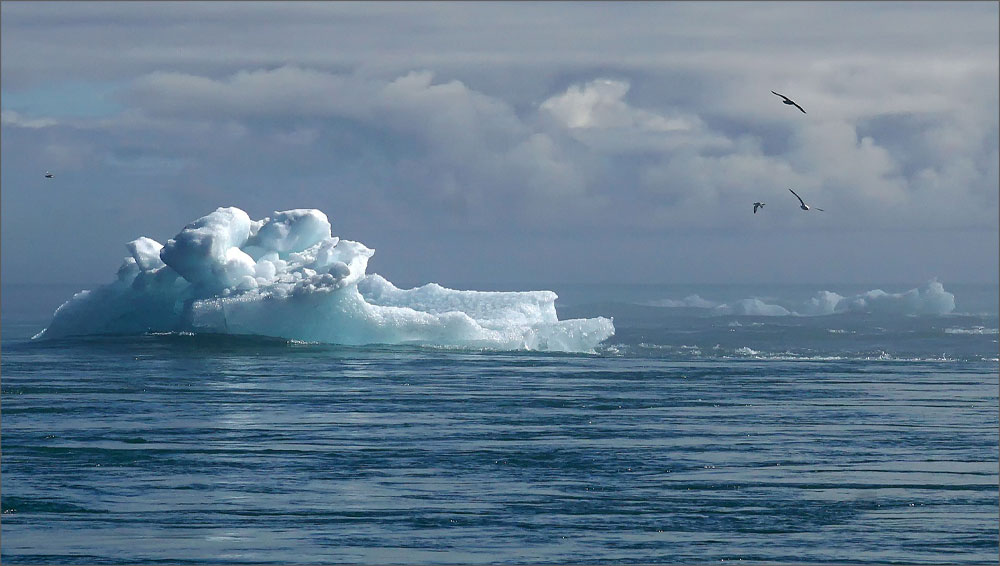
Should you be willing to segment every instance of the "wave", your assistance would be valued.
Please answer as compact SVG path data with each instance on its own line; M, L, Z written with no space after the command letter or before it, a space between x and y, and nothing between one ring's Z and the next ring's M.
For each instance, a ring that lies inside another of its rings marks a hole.
M709 348L685 345L678 346L648 343L641 343L630 346L626 344L614 344L614 353L619 355L648 353L660 357L664 356L687 360L711 360L730 361L734 360L755 361L804 361L827 362L850 361L883 362L932 362L947 363L968 361L983 362L997 362L997 357L979 356L960 356L943 354L935 355L919 355L892 353L883 350L873 351L826 353L782 351L769 351L743 346L732 348L725 348L719 345Z

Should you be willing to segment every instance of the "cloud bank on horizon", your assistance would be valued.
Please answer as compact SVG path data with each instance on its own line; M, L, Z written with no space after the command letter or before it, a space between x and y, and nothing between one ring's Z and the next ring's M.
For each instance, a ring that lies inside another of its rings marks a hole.
M174 225L221 205L233 204L257 214L307 205L335 213L342 229L374 242L407 282L425 282L431 277L510 281L514 271L533 280L809 280L996 280L998 268L998 9L995 3L696 4L465 4L248 3L239 9L177 3L60 5L5 2L2 21L4 277L25 277L44 253L64 269L98 280L119 241L148 233L169 235ZM57 241L79 237L79 249L108 250L91 265ZM821 217L799 214L788 187L829 212ZM771 89L789 95L810 110L806 116L776 100ZM59 188L38 189L37 176L54 171ZM66 227L67 233L37 233L48 221ZM748 214L755 200L769 202L762 214ZM100 219L86 231L81 219ZM53 190L66 205L55 206Z

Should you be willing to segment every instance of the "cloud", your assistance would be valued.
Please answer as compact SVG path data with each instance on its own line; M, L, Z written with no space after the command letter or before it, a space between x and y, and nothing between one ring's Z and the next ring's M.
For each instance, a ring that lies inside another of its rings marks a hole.
M624 128L645 131L689 131L695 126L692 119L681 117L669 118L655 113L631 107L623 100L630 87L629 82L609 79L595 79L584 85L574 85L561 95L553 96L542 103L541 108L549 112L568 128L595 128L599 129Z
M25 128L30 128L34 129L45 128L58 124L58 121L52 118L31 118L25 117L14 111L10 110L3 110L0 114L0 119L3 125Z
M998 201L997 7L988 3L896 5L879 3L726 5L687 3L588 4L538 3L515 9L501 3L443 3L428 11L396 3L249 3L237 13L208 4L104 5L92 6L2 3L4 182L34 178L51 163L81 172L109 204L123 198L125 208L152 201L175 216L162 222L169 226L219 206L238 205L259 216L277 209L316 207L382 248L378 235L401 247L450 234L493 243L551 270L554 256L572 257L579 242L610 237L603 250L622 250L628 273L670 273L673 268L649 258L637 241L693 243L706 234L725 234L740 245L747 234L783 236L858 231L971 231L993 239ZM108 104L102 112L49 113L46 106L10 106L43 91L65 101L70 84L84 85ZM829 213L803 215L788 188ZM807 116L780 103L770 90L787 93L806 108ZM565 238L543 261L536 238ZM30 198L5 190L5 211ZM761 273L777 273L779 260L759 258ZM769 203L763 213L748 212L756 199Z
M547 98L539 107L541 112L563 128L571 138L584 144L596 152L612 154L635 152L670 152L683 147L712 148L720 149L730 146L730 140L707 131L705 125L697 115L670 108L667 113L659 113L632 106L624 99L631 87L628 81L600 78L581 84L571 85L564 93Z
M345 112L358 105L360 101L350 97L360 89L347 89L343 76L290 66L284 66L274 69L260 69L238 72L223 79L218 79L186 73L156 71L139 78L120 96L124 101L153 115L176 116L221 116L225 117L270 116L304 116L327 115Z
M356 73L333 73L295 67L243 71L219 78L177 73L152 73L138 79L119 96L136 114L133 118L170 136L190 137L174 124L197 122L199 145L223 136L223 130L245 132L240 139L229 139L227 145L262 145L261 133L281 147L271 146L272 155L299 160L308 154L329 159L324 168L355 168L358 159L383 164L379 180L368 179L370 197L418 206L447 223L516 221L545 203L572 211L581 204L562 200L585 193L585 166L549 132L544 131L535 115L521 116L502 99L474 90L459 80L439 81L429 71L412 71L397 77L376 78ZM398 221L405 224L414 220L403 215Z
M891 225L914 215L930 225L953 226L973 220L980 225L992 221L986 213L962 213L962 207L982 208L996 198L983 193L996 159L986 148L996 147L996 130L930 105L929 120L912 120L907 140L894 139L869 126L883 114L865 120L834 116L789 114L770 94L764 99L779 116L772 121L786 128L784 150L775 154L751 123L739 128L709 126L716 121L713 108L686 108L661 102L655 107L643 107L630 100L631 81L614 78L591 78L550 94L536 107L519 107L457 79L439 80L432 71L416 70L390 77L285 66L244 70L222 77L159 71L138 78L118 96L128 107L130 121L159 129L167 138L203 146L232 146L248 152L263 146L274 159L304 163L327 156L327 167L356 167L357 158L383 165L378 177L364 180L383 211L393 201L419 207L448 226L496 226L498 222L541 226L555 218L569 225L582 226L597 221L639 229L723 226L745 212L726 203L770 198L795 204L785 192L793 186L818 206L852 213L836 222L859 227L876 220ZM925 198L950 188L954 193L943 217ZM145 157L144 168L194 161L191 156ZM913 151L934 156L914 169ZM796 217L780 217L778 223L803 222ZM415 218L401 214L400 226L414 222ZM115 157L112 164L136 166Z

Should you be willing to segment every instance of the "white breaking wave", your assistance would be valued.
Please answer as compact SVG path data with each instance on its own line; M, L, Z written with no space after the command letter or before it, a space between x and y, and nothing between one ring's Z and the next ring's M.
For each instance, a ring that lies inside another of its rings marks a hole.
M728 303L716 302L704 299L697 295L691 295L682 300L665 299L644 303L650 306L677 308L683 307L705 309L716 315L757 316L818 316L847 313L871 313L913 315L942 315L952 313L955 307L954 295L944 290L943 285L936 280L930 280L922 287L899 293L888 293L878 288L848 298L829 291L821 291L797 308L789 308L754 297Z
M126 245L131 257L126 257L113 283L78 293L57 309L49 326L34 338L49 338L93 334L134 334L150 332L196 332L267 336L299 341L353 345L374 344L408 344L512 350L520 349L571 352L589 352L615 332L612 320L603 317L559 321L555 309L556 294L550 291L516 292L455 291L433 283L402 291L377 274L366 275L367 264L374 251L360 243L334 237L325 213L310 208L276 212L273 217L254 221L242 209L222 207L190 224L164 245L144 236Z

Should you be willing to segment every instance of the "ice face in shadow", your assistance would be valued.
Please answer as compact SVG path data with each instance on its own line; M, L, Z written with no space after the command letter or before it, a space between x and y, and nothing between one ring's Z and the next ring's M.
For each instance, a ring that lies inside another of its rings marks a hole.
M147 237L127 243L128 252L114 282L94 290L80 292L58 308L49 326L34 338L53 338L78 335L184 331L266 336L306 341L353 345L374 344L408 344L512 350L522 349L570 352L592 352L599 343L614 334L612 320L603 317L558 321L555 306L556 294L550 291L516 292L455 291L433 283L409 290L399 289L377 274L366 275L367 264L374 251L363 244L333 237L327 216L319 210L301 209L277 212L271 217L254 222L242 209L223 207L195 221L163 245Z

